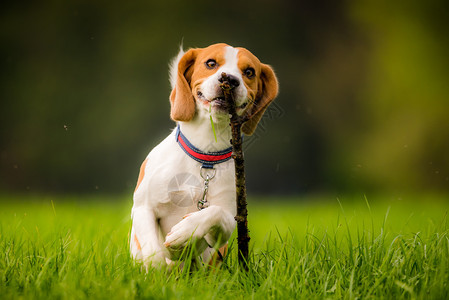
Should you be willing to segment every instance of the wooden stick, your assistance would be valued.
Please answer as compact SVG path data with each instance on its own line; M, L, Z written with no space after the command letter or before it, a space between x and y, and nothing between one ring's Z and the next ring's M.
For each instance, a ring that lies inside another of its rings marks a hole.
M245 270L248 270L248 258L249 246L248 246L250 238L248 233L247 214L248 216L246 196L246 184L245 180L244 159L242 147L242 142L241 127L244 122L248 120L246 116L241 117L236 114L236 105L232 95L233 86L229 83L229 79L226 73L222 73L221 87L223 91L226 103L229 105L230 123L232 134L232 140L233 154L232 154L235 164L236 201L237 207L237 214L234 219L237 221L238 241L238 257L239 263L243 266Z

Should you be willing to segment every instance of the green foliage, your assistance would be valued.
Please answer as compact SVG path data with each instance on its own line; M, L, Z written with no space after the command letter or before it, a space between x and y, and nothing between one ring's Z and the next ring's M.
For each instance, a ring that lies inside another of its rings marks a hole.
M443 299L449 297L449 247L447 211L448 205L443 202L405 202L397 201L368 203L362 199L354 202L341 200L341 204L316 201L318 199L306 199L277 205L279 199L270 198L268 203L250 206L250 225L253 250L250 257L250 269L248 273L238 270L235 237L231 240L230 249L223 266L218 269L187 264L184 268L142 271L142 266L130 260L127 239L130 226L129 203L111 202L106 199L85 199L84 203L64 202L59 199L38 199L34 202L15 201L1 204L0 220L0 293L3 298L35 298L154 299L194 298L207 299L262 299L385 298L394 299L407 298Z
M272 65L279 79L281 92L274 103L278 108L268 113L253 137L246 138L248 189L266 192L307 192L340 190L449 191L449 128L446 116L449 110L447 79L449 75L449 41L446 0L420 1L323 1L240 1L212 11L208 1L141 1L110 3L68 0L61 2L45 1L20 3L13 1L5 2L0 11L0 79L2 84L0 107L0 189L10 191L93 192L97 190L108 192L132 190L138 173L138 167L150 149L162 140L174 125L169 116L169 86L167 64L176 54L182 40L185 48L203 47L219 41L248 48L263 62Z
M209 114L210 114L209 116L211 124L211 126L214 136L215 142L217 142L217 138L214 124L211 112L212 103L210 103L209 108Z

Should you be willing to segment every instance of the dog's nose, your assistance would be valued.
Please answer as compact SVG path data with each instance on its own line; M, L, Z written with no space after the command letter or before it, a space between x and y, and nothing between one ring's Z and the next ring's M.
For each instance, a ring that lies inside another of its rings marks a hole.
M222 82L227 81L232 89L233 89L239 86L240 85L240 81L237 77L232 75L228 75L224 73L220 76L219 81L219 82L224 83Z

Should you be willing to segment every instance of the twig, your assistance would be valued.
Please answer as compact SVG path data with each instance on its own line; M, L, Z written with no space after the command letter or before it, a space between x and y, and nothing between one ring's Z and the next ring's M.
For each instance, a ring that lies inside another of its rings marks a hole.
M244 160L242 146L241 126L247 119L246 115L241 117L236 114L236 105L232 95L233 86L229 83L229 79L226 73L222 73L221 87L223 91L226 103L229 105L229 112L231 116L230 121L232 135L232 139L231 141L233 149L233 157L235 164L236 201L237 207L237 214L234 219L237 221L238 243L238 257L239 263L243 266L245 270L248 270L248 246L250 238L248 232L247 216L246 185L245 179Z

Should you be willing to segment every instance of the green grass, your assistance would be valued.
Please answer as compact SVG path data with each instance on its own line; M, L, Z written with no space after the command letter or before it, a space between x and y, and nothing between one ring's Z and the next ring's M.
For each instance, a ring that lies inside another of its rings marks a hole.
M130 259L127 242L130 225L130 201L123 199L84 199L36 198L31 202L26 202L17 197L4 197L0 203L0 299L55 298L124 299L135 298L158 299L189 298L212 299L287 299L291 298L310 299L402 298L449 299L449 243L447 214L449 203L444 198L390 199L369 199L369 204L363 196L352 199L273 198L249 199L249 222L252 248L249 273L242 272L238 269L235 236L231 240L231 252L225 259L225 265L218 269L202 268L193 271L188 268L169 270L151 270L147 273Z

